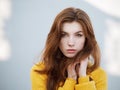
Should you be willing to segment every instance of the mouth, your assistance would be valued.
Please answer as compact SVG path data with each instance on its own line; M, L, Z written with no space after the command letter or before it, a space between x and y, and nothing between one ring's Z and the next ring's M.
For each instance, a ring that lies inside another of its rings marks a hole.
M67 49L67 52L70 53L75 53L76 51L76 49Z

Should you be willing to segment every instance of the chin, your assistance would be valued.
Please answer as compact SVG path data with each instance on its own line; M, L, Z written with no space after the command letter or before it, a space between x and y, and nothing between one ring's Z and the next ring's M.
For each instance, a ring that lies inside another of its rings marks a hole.
M64 55L68 58L72 58L76 55Z

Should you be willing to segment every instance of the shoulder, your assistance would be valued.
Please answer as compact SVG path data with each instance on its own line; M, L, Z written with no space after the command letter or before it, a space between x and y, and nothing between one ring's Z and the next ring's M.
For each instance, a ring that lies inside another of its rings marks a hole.
M103 68L99 67L98 68L94 70L94 71L90 73L90 77L93 79L100 81L101 80L107 80L107 76L106 72Z
M39 70L43 70L45 66L43 62L39 62L39 63L33 65L31 69L32 71Z
M41 62L34 65L32 67L30 72L30 79L31 79L31 83L32 83L32 89L34 89L34 90L38 90L38 89L40 90L41 89L47 90L45 89L47 87L45 86L46 85L46 78L47 78L47 75L46 74L40 74L39 72L36 72L40 70L43 70L44 69L44 65L43 62ZM36 71L36 70L38 70ZM42 86L42 87L41 87Z
M36 79L40 78L41 79L45 79L46 77L46 75L45 74L41 74L38 72L37 71L43 70L45 66L43 62L40 62L32 66L30 73L31 77L31 79Z
M92 70L91 74L105 74L106 73L104 69L101 67L96 68L93 72Z

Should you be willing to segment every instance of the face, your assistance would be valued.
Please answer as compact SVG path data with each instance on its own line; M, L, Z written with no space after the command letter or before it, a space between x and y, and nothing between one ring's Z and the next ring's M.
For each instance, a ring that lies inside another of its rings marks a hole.
M62 33L61 34L61 38L60 42L59 47L61 51L66 57L71 58L73 57L79 52L83 49L85 41L85 37L82 26L80 23L76 22L69 22L71 23L67 22L63 24Z

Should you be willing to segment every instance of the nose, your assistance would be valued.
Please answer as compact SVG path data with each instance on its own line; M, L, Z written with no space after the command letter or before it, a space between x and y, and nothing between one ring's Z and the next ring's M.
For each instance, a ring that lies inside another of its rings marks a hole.
M68 46L73 47L75 44L75 39L74 41L73 37L69 37L68 42Z

